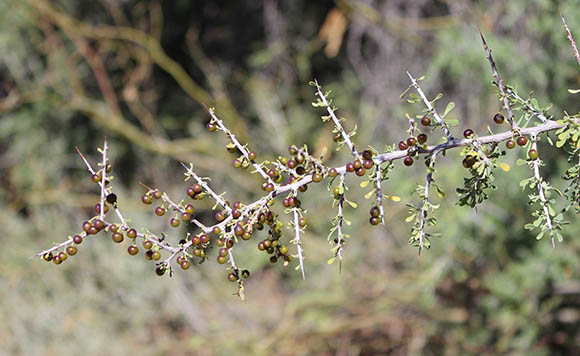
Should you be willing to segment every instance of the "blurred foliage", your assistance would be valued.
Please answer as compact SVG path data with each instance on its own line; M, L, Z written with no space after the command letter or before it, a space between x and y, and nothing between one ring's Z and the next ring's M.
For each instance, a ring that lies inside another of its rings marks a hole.
M403 222L409 194L423 179L424 167L398 168L384 186L386 194L401 195L401 203L387 202L387 227L369 227L363 193L355 179L348 182L359 209L345 211L352 223L341 276L326 260L331 257L326 237L334 211L331 207L332 195L321 186L309 190L303 201L311 224L304 238L307 280L292 268L271 267L251 242L237 247L238 263L252 270L245 304L236 300L223 268L210 262L170 278L156 278L151 265L107 241L85 241L77 255L58 268L27 257L77 231L98 198L74 146L93 160L105 134L109 137L116 175L115 188L123 195L120 203L135 225L163 232L168 222L151 220L152 213L139 205L140 181L164 190L174 197L184 196L181 161L192 162L201 173L212 176L212 186L234 200L254 199L259 179L229 169L231 158L223 148L226 139L202 132L208 118L201 102L211 105L251 148L270 158L283 154L290 143L307 144L316 152L332 145L331 127L322 125L319 111L310 105L315 95L307 81L317 78L333 95L349 130L358 125L357 144L382 147L402 139L410 107L398 99L408 84L407 69L415 76L426 74L423 90L433 97L440 92L458 105L450 115L461 121L457 133L468 127L482 133L500 106L477 31L478 26L486 36L504 80L525 96L532 90L542 106L553 103L552 115L579 111L579 101L566 90L580 87L580 73L558 15L561 11L578 40L580 35L579 1L516 0L508 1L353 1L138 1L2 0L0 8L0 234L5 250L0 265L1 302L0 350L7 354L42 355L70 354L323 355L417 355L570 355L580 353L580 241L580 225L572 214L564 243L553 250L548 241L537 241L522 226L531 220L527 197L517 183L531 172L514 164L519 152L510 152L506 159L513 171L497 173L497 189L477 211L456 207L453 192L466 174L455 151L440 161L435 180L448 191L438 212L442 237L432 241L433 248L417 259L416 250L406 244L410 227ZM542 146L540 151L548 165L541 171L557 188L566 186L560 178L568 165L561 151ZM346 153L332 153L329 162L338 164L347 159ZM208 202L201 219L210 217ZM128 34L118 29L137 29Z

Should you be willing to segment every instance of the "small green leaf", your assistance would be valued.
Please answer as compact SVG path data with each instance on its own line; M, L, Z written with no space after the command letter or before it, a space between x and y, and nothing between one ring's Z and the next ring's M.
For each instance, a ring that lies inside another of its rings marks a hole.
M451 111L452 111L455 106L455 104L452 100L451 102L449 102L443 114L442 113L442 118L443 118Z
M371 197L374 193L374 190L372 190L365 194L366 195L364 196L366 200L367 198L367 200L371 198Z
M536 237L537 240L540 240L543 236L544 232L542 230Z
M572 94L575 94L580 93L580 89L568 89L568 92Z
M332 257L334 258L330 258L327 262L328 265L333 264L336 259L336 257Z
M358 207L357 203L347 200L346 200L349 205L354 209L356 209Z
M454 127L458 126L459 121L455 119L451 119L453 120L446 120L445 122L448 126L453 127Z
M413 214L409 216L405 219L405 223L406 221L407 223L413 221L415 218L416 214Z
M360 187L363 188L364 188L370 184L370 181L364 181L360 183Z

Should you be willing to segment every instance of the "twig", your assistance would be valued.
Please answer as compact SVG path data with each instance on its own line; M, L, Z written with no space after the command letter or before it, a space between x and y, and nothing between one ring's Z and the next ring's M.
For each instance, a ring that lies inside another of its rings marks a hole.
M580 66L580 54L577 47L576 43L567 24L565 19L561 13L560 14L560 15L567 33L567 35L572 47L573 47L574 53L578 63Z
M101 182L100 205L100 219L103 220L104 218L104 211L106 192L106 179L107 171L106 173L107 163L107 150L108 148L106 135L104 141L102 152L102 165Z
M336 128L340 133L344 141L347 145L351 151L355 159L358 159L359 154L358 153L348 134L344 129L340 121L336 115L334 109L331 105L322 91L322 89L316 79L314 82L316 86L317 90L317 94L322 102L325 106L328 112L334 123Z
M508 119L512 127L512 131L518 131L520 130L515 121L514 115L505 91L503 81L499 75L497 68L492 56L490 48L489 48L481 31L479 31L486 55L492 69L493 75L496 80L499 91L501 96L503 100L504 106L508 114Z
M380 216L382 225L385 225L384 211L383 202L383 197L381 185L381 177L382 173L381 172L380 163L376 162L374 162L376 167L376 175L375 179L376 193L376 198L378 207L380 212Z
M273 184L275 188L277 184L265 173L261 166L262 165L257 164L254 160L249 157L249 153L245 147L239 142L235 136L224 124L217 116L214 112L214 109L206 107L206 108L213 120L218 126L228 137L245 158L249 162L253 165L256 170L267 182Z
M537 158L532 161L531 166L533 170L536 181L539 196L546 219L546 224L550 232L552 245L555 249L555 241L553 231L552 221L549 210L548 206L548 202L546 198L544 188L542 184L543 181L539 169L539 159ZM532 143L531 148L537 151L537 145L536 136L532 134L531 139Z
M295 236L294 240L296 244L298 257L303 280L305 280L305 275L303 259L302 242L300 236L301 230L299 224L299 208L295 206L292 210L293 211L294 221ZM297 190L293 190L293 195L297 198L298 194Z
M407 74L411 80L412 85L419 94L427 108L431 112L438 123L444 131L448 141L452 141L454 139L447 125L439 115L436 110L431 103L427 98L414 77L407 70Z
M429 168L426 175L425 184L423 195L423 201L422 206L420 210L420 221L418 229L419 231L419 248L418 253L420 257L423 247L423 242L425 234L425 219L427 216L427 212L429 201L429 193L432 180L432 167L434 166L437 153L435 152L431 154Z

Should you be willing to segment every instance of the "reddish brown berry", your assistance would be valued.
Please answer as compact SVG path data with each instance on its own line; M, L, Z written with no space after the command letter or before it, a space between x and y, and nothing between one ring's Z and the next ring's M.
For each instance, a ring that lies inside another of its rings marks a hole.
M414 162L412 158L407 156L408 157L405 157L403 161L405 166L411 166L413 163Z
M416 138L412 137L409 137L406 142L409 147L414 146L417 142Z
M180 224L180 220L176 218L171 218L170 221L170 225L175 228L179 226Z
M148 194L144 194L141 198L142 203L143 203L148 205L152 203L152 197Z
M431 120L430 117L426 116L424 116L421 120L421 124L424 126L429 126L431 124Z
M427 141L428 137L426 134L422 133L417 136L417 140L420 144L424 144Z
M94 235L98 233L100 231L94 226L90 226L89 230L87 232L88 235Z
M362 167L361 167L355 171L355 174L358 176L363 176L366 172L366 170Z
M467 129L463 132L463 136L467 139L471 138L473 136L474 132L472 129Z
M371 160L373 155L373 154L371 150L365 150L362 152L362 156L364 160Z
M514 140L510 139L506 141L506 144L505 144L508 149L512 149L514 148L516 144Z
M180 268L181 266L182 270L186 270L189 269L190 265L190 262L186 260L185 260L180 263Z
M158 266L155 271L156 275L161 276L165 274L165 269L167 269L163 266Z
M525 136L521 136L519 137L518 137L516 141L519 146L524 146L526 145L528 141L526 137Z
M369 219L369 223L374 226L378 225L380 223L380 219L377 217L372 217Z
M502 124L505 120L504 116L500 113L496 113L493 118L493 119L496 124Z
M119 232L116 232L112 234L112 240L117 243L121 243L124 239L123 234Z
M158 216L163 216L165 214L166 210L165 208L160 206L155 209L155 214Z
M83 238L79 235L74 235L73 238L73 242L76 244L81 244L83 240Z
M52 260L54 256L53 255L51 251L50 253L46 253L43 255L43 259L48 262Z
M142 244L143 246L146 250L150 250L153 246L153 242L152 242L149 240L144 240Z
M154 190L152 193L152 197L156 199L160 199L162 195L162 193L158 190Z
M346 171L349 172L354 172L355 170L355 168L352 162L349 162L346 166Z
M254 160L258 157L257 156L256 152L251 151L251 152L248 153L248 155L249 159L253 161Z
M127 237L132 239L136 237L137 235L137 233L135 229L132 228L127 231Z
M73 246L68 246L66 249L66 253L71 256L77 255L76 254L78 250L77 247Z
M402 141L400 141L398 145L399 150L404 150L408 149L408 146L406 142Z
M370 209L370 213L371 217L379 217L380 213L380 211L379 207L375 206L374 206Z
M139 250L137 246L133 245L132 245L128 247L128 251L129 255L133 256L138 254Z
M210 123L207 124L206 127L209 132L215 132L217 128L218 127L214 124L210 122Z
M322 181L323 177L320 173L317 172L312 175L312 181L317 183L321 181Z

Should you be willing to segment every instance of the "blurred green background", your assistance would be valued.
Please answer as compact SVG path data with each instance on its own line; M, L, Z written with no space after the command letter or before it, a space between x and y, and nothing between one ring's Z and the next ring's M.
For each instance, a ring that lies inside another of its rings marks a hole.
M312 187L302 199L311 224L303 238L306 254L306 282L293 267L271 266L254 241L236 247L237 263L253 271L246 285L246 302L239 301L223 267L210 260L169 278L154 276L154 266L140 255L132 257L105 237L83 242L78 253L59 267L28 257L77 232L99 197L74 147L78 146L93 163L99 158L96 149L108 135L121 209L134 225L178 239L186 229L170 231L166 219L152 219L153 212L139 203L140 181L163 190L179 201L186 187L179 161L192 162L198 173L212 177L211 185L232 200L253 201L259 194L259 178L230 169L232 157L224 150L225 137L204 131L208 116L200 103L210 104L240 138L266 159L286 154L289 144L308 144L314 153L330 147L329 165L345 164L347 152L334 152L330 126L320 122L321 109L311 107L315 92L307 83L315 78L332 93L349 130L358 126L357 145L381 148L405 137L405 114L419 111L398 98L410 83L404 71L427 76L422 86L430 98L443 91L441 106L452 100L458 105L451 115L460 121L456 136L469 127L483 135L499 106L477 28L485 34L504 80L525 96L532 91L542 106L553 103L552 116L579 112L580 102L566 90L580 87L580 72L558 14L562 12L576 38L580 39L579 1L514 0L508 1L403 0L265 1L0 0L0 236L4 252L0 264L0 354L16 355L400 355L580 355L580 222L570 213L564 242L553 249L548 240L536 241L523 227L533 210L517 182L531 175L529 168L513 164L523 151L513 150L503 160L512 166L511 172L497 171L497 189L478 210L456 207L455 191L466 174L455 151L440 159L435 179L448 193L437 213L442 236L418 260L416 249L407 244L410 228L404 203L418 201L410 192L425 179L422 163L405 170L400 163L383 187L386 194L402 196L401 202L386 202L387 226L372 228L368 223L368 205L356 179L349 177L350 195L360 208L347 210L349 240L341 273L326 261L332 256L326 238L335 209L324 185ZM557 188L566 188L561 176L568 165L566 153L541 145L540 153L548 164L541 171ZM199 218L210 221L211 202L205 202Z

